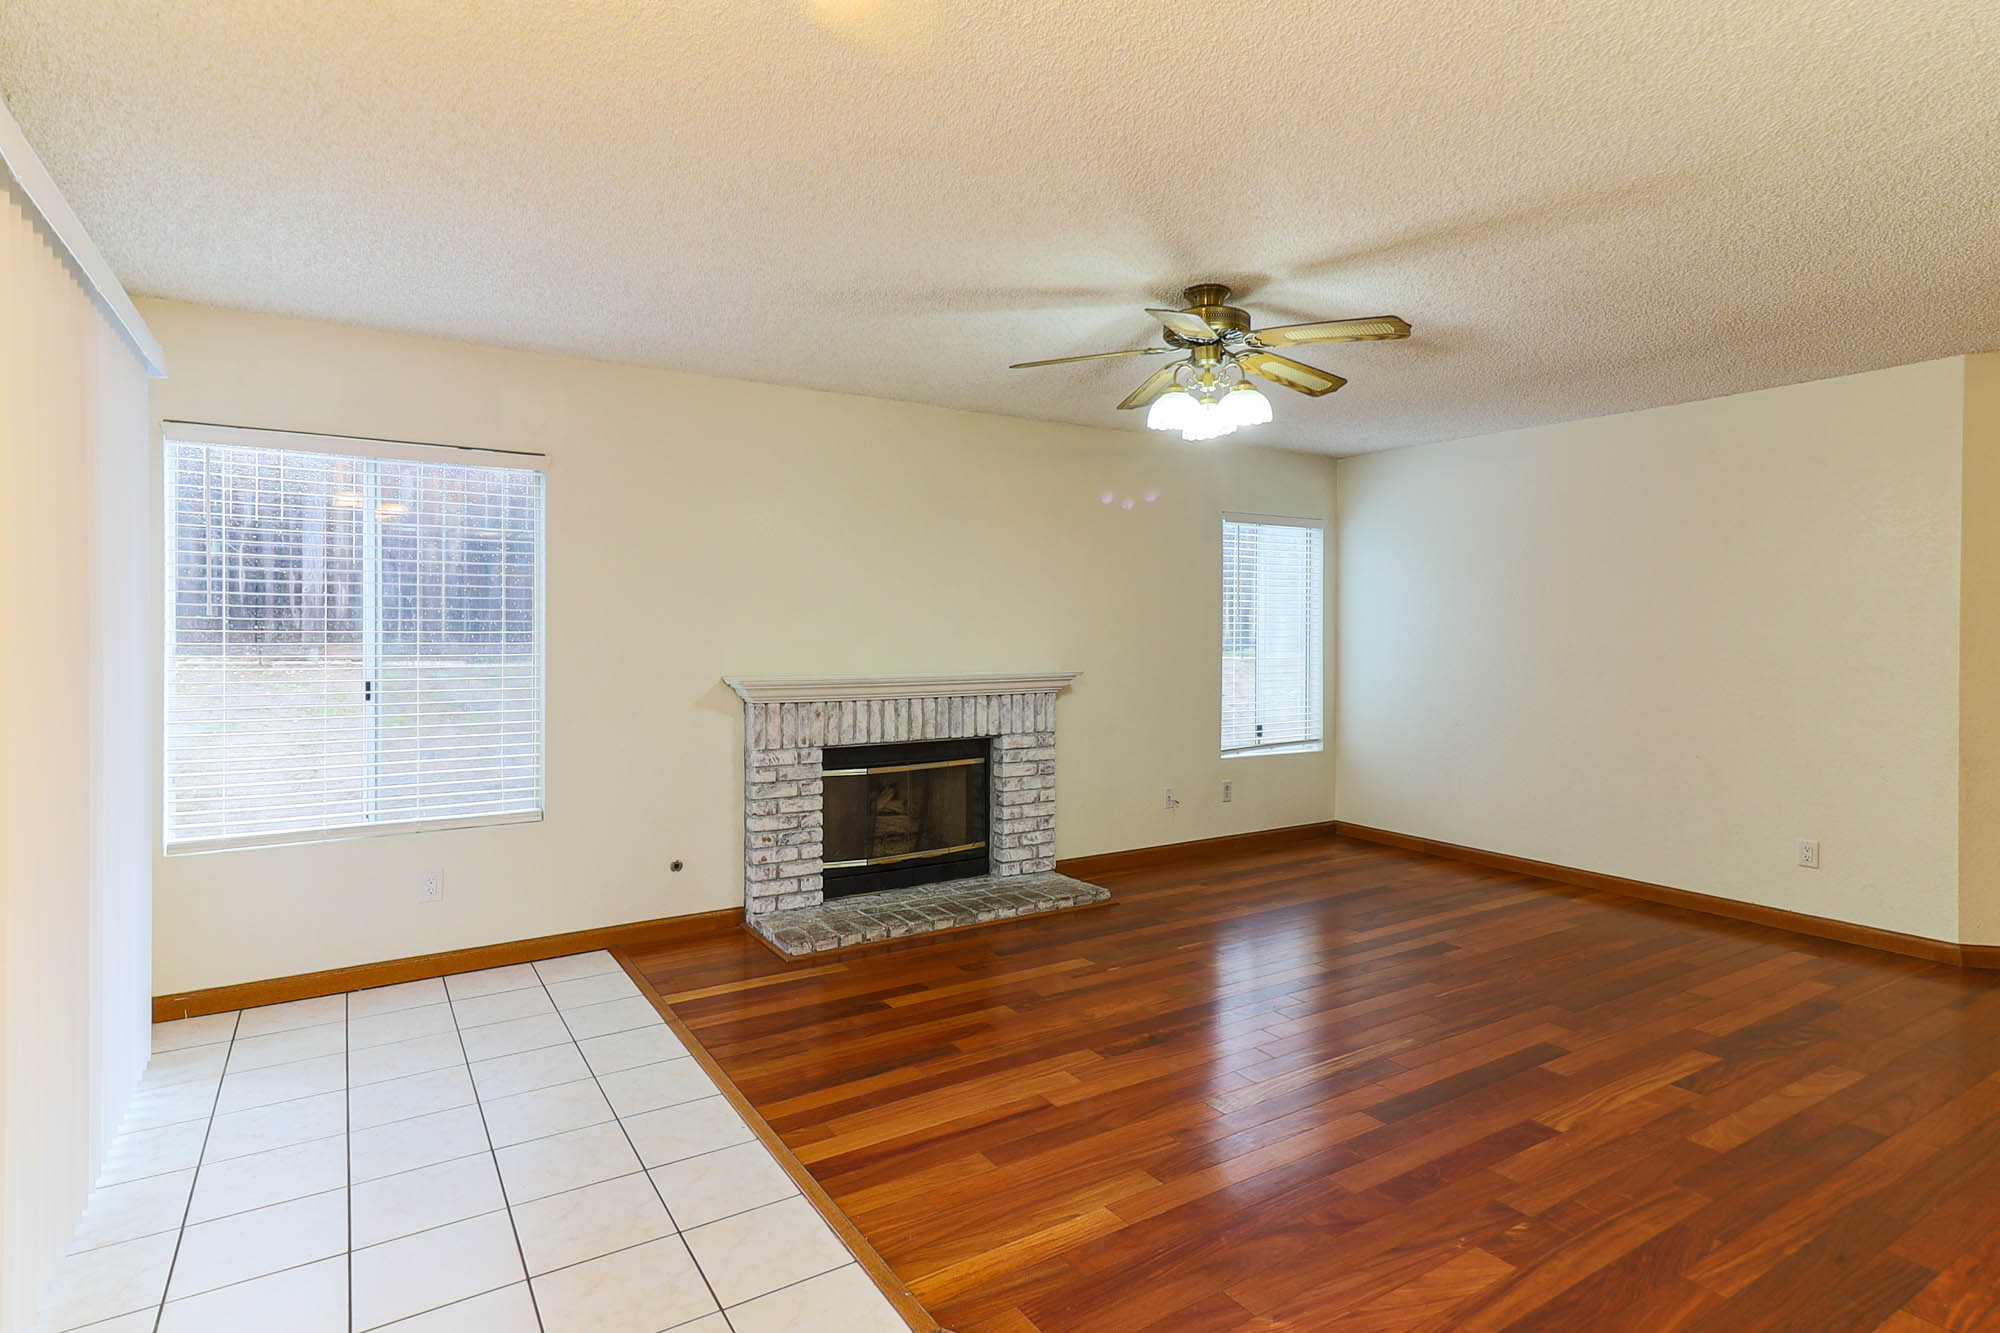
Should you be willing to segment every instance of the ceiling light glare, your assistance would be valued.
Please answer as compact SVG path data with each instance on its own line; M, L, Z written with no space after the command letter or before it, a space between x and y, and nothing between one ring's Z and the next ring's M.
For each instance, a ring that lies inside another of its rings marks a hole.
M1165 392L1155 399L1149 410L1146 423L1148 428L1156 430L1182 430L1192 420L1199 407L1195 399L1184 389L1176 387Z
M1218 403L1197 403L1190 419L1181 427L1184 440L1199 442L1211 440L1233 433L1237 427L1226 415Z

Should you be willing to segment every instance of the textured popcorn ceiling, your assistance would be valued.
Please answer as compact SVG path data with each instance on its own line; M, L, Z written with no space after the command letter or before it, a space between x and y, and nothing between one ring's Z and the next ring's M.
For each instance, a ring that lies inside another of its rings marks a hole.
M2000 346L2000 7L1989 0L1533 0L1529 2L1076 0L655 0L5 0L0 6L0 91L127 285L142 293L857 393L1137 429L1112 406L1156 361L1008 372L1007 362L1143 343L1156 335L1140 309L1201 278L1232 280L1260 323L1393 312L1414 322L1412 341L1304 351L1352 383L1318 403L1273 389L1278 417L1257 439L1341 453L1691 399Z

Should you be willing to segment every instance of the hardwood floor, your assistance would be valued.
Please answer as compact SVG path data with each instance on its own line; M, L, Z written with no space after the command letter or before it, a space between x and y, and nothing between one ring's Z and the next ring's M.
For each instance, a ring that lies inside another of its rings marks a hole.
M1892 1330L2000 1328L2000 978L1551 885L1428 856L1332 838L1264 853L1105 877L1117 904L819 965L784 965L744 936L632 955L730 1075L933 1313L958 1333L1217 1333L1233 1330Z

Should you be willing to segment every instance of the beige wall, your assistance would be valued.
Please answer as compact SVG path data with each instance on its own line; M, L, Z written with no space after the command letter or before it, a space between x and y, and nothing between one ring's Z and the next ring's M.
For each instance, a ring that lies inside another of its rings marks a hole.
M1330 517L1335 468L1322 458L957 412L160 303L144 306L174 370L154 391L155 417L542 451L549 455L548 819L536 824L164 858L157 864L157 986L163 992L740 904L741 707L720 677L1059 669L1085 673L1060 704L1058 851L1065 856L1323 820L1333 805L1330 753L1219 760L1219 512L1225 508ZM436 865L447 874L443 904L417 902L418 873ZM1139 501L1131 511L1099 503L1105 491ZM1235 803L1219 803L1222 777L1235 779ZM1163 810L1168 785L1184 804Z
M1957 938L1959 515L1963 362L1949 360L1626 415L1353 458L1339 464L1337 813L1344 820L1916 934ZM1821 839L1823 869L1796 868L1794 841Z
M1964 384L1963 507L1960 670L1959 926L1964 942L2000 945L2000 351L1966 358Z
M144 368L100 310L9 175L0 169L0 595L0 1329L25 1329L72 1232L109 1131L121 1115L146 1058L149 1017L150 736L154 686L147 666L152 595Z

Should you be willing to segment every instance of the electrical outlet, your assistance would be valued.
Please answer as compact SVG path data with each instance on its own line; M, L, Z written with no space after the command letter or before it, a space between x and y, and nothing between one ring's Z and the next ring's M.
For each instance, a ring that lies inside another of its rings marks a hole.
M1169 787L1165 789L1164 803L1163 808L1167 810L1171 810L1177 808L1180 803L1176 797L1173 788Z
M443 874L440 868L424 870L420 876L419 893L419 900L423 902L438 902L442 900L443 892Z
M1797 843L1797 865L1803 868L1816 869L1820 868L1820 842L1814 839L1799 839Z
M1233 780L1224 780L1221 785L1221 802L1230 804L1233 800Z

